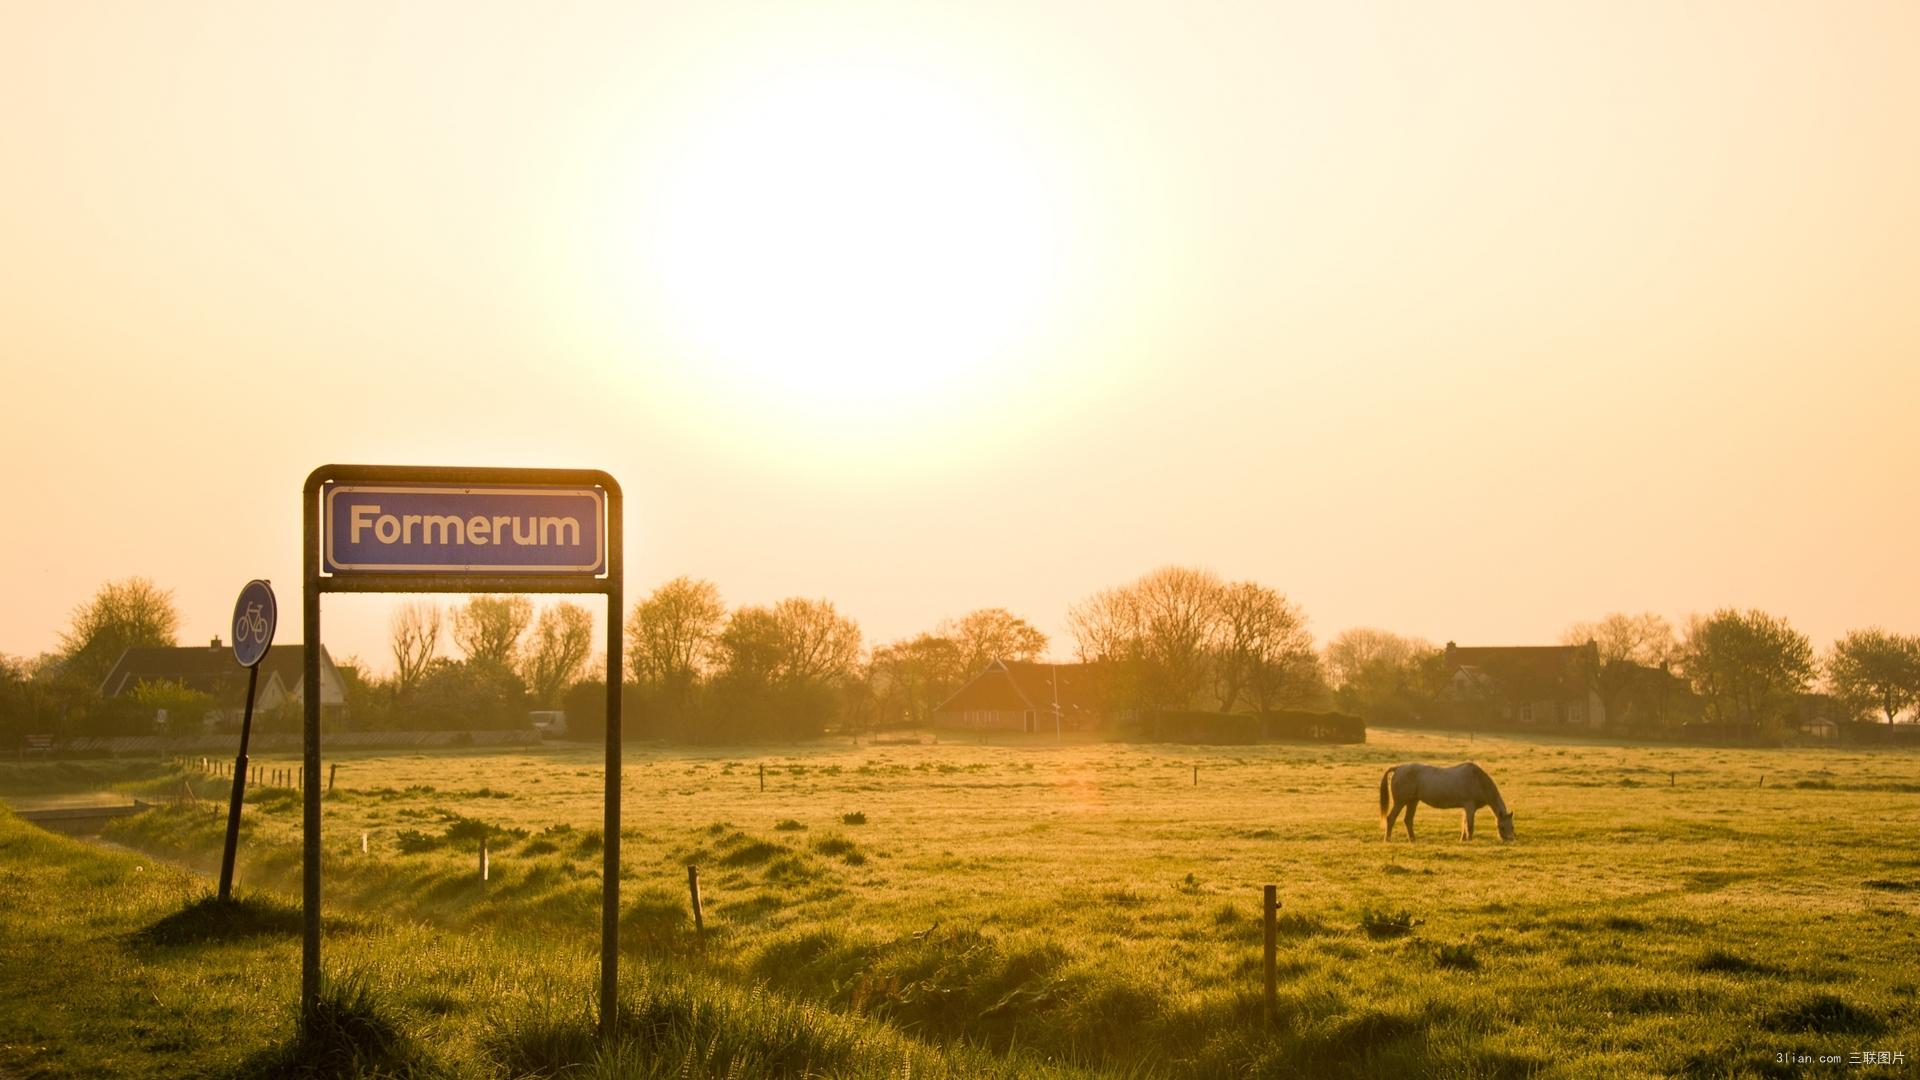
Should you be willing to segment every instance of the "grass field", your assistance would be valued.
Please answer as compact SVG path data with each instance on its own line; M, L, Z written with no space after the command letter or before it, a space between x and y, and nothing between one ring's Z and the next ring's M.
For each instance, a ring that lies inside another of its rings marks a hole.
M596 750L345 757L325 806L326 963L345 1015L370 1017L391 1071L487 1075L932 1075L1567 1077L1919 1076L1920 755L1895 752L1685 749L1376 730L1364 747L1166 747L1024 744L642 750L626 758L623 944L636 1025L610 1050L588 1038L598 929L601 774ZM298 922L271 899L298 895L299 805L292 791L258 788L248 806L240 875L251 933L222 928L236 916L191 906L204 878L0 821L0 930L0 1070L32 1075L258 1073L290 1058ZM1487 766L1516 812L1517 842L1500 845L1487 813L1472 844L1458 841L1458 812L1422 811L1419 843L1381 841L1376 786L1386 764L1469 759ZM218 856L222 780L200 778L205 800L115 821L105 838L174 863L208 868ZM159 766L0 765L0 794L98 785L165 797L182 781ZM1268 882L1281 894L1278 1012L1262 1012L1260 887ZM707 932L697 938L687 912L686 865L700 866ZM105 1008L83 1009L61 988L89 979ZM1853 1067L1848 1055L1900 1051L1904 1064ZM491 881L476 880L481 836L490 842Z

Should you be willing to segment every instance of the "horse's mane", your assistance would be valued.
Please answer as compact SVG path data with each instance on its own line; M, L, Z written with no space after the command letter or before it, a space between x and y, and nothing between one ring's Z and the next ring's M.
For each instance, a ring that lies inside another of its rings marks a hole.
M1488 803L1499 813L1506 813L1505 804L1493 779L1477 762L1468 762L1470 767Z

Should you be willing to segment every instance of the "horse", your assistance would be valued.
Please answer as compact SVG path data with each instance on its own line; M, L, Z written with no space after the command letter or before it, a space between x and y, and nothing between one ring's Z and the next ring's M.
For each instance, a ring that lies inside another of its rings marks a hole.
M1423 802L1436 808L1459 808L1463 810L1462 841L1472 839L1476 809L1483 805L1493 808L1501 841L1511 841L1514 835L1513 818L1491 777L1477 763L1467 762L1446 767L1417 763L1405 763L1388 768L1381 778L1379 788L1380 813L1385 825L1385 836L1390 842L1396 819L1404 808L1406 830L1410 843L1414 840L1413 817L1418 804Z

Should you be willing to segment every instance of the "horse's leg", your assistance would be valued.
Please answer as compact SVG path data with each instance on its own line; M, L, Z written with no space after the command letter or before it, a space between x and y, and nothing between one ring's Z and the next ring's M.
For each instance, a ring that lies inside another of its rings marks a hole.
M1398 817L1402 811L1403 805L1396 802L1392 807L1387 817L1385 827L1385 834L1387 841L1391 841L1392 833Z
M1410 842L1415 841L1414 826L1414 815L1418 804L1417 800L1411 800L1406 804L1405 821L1405 827Z
M1462 841L1469 841L1473 838L1474 824L1474 819L1477 807L1474 803L1470 802L1463 808L1463 820Z

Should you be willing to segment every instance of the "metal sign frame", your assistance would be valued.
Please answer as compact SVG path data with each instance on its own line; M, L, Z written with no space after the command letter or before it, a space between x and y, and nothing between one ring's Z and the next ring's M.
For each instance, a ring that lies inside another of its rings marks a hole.
M321 900L320 877L321 826L320 692L321 595L327 593L506 593L601 594L607 598L606 670L607 676L600 1027L602 1035L611 1034L617 1003L617 946L619 899L623 562L622 493L617 481L601 470L335 465L317 467L306 479L302 497L303 535L304 692L303 917L301 1012L303 1026L311 1020L319 992ZM326 484L386 484L600 488L605 500L605 572L505 572L395 571L322 573L320 492Z

